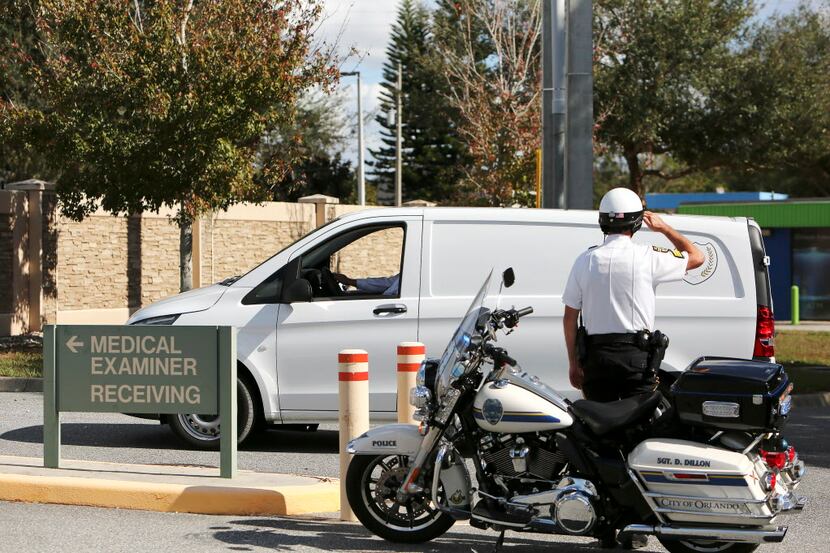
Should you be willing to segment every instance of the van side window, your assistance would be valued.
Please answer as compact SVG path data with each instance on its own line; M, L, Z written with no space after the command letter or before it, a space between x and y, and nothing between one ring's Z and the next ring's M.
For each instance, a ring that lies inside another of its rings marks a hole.
M373 225L350 230L336 236L304 255L300 275L310 281L315 299L360 299L384 297L399 297L400 293L405 227L399 224L393 225Z

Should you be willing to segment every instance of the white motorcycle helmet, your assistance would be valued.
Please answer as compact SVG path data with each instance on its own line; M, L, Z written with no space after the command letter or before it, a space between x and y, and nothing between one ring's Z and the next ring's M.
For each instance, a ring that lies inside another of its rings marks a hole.
M642 227L644 208L643 203L638 195L628 188L618 187L607 192L601 200L599 208L599 225L604 234L621 233L627 231L634 233Z

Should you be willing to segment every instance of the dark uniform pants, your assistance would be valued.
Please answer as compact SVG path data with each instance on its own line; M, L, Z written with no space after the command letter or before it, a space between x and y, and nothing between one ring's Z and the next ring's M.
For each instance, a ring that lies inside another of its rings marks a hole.
M648 361L649 353L630 343L609 343L611 344L588 345L587 357L584 368L583 392L587 400L603 402L610 402L640 394L652 392L655 388L654 376L648 369Z

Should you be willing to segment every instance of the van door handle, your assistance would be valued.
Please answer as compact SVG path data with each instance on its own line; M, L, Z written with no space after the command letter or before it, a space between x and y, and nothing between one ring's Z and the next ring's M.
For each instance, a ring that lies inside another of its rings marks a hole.
M376 307L373 311L374 315L378 315L386 313L398 314L402 314L407 312L407 306L400 304L393 304L389 305L383 305Z

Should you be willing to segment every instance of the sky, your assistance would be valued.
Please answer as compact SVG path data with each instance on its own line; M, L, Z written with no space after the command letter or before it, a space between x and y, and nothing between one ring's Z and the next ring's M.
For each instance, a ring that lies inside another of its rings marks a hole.
M341 71L360 71L362 100L365 124L364 133L366 159L372 159L368 149L376 149L380 143L380 126L368 115L377 113L379 106L380 83L382 79L382 69L393 23L401 0L325 0L324 14L316 34L320 40L330 45L334 45L341 56L346 58L340 67ZM787 13L793 11L802 0L768 0L759 2L758 16L764 20L775 13ZM347 108L350 112L349 120L356 126L356 77L343 77L340 84ZM352 136L345 145L344 157L354 163L357 158L357 129L350 129ZM352 48L357 54L346 56Z
M327 0L324 6L324 14L317 35L328 44L336 46L337 52L345 59L339 68L344 72L361 71L361 97L364 120L365 158L370 159L369 149L377 148L380 143L380 126L368 118L369 114L378 113L380 85L382 79L382 66L386 58L385 52L388 45L392 26L395 20L400 0ZM346 99L345 105L350 112L349 120L356 124L356 77L342 77L340 86ZM357 158L357 129L352 132L353 137L346 145L344 157L354 162ZM351 49L357 50L355 54L348 55Z

